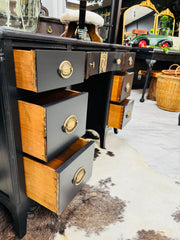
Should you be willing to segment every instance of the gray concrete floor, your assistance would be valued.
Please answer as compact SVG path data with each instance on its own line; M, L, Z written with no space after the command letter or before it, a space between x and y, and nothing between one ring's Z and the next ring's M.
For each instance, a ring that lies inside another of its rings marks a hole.
M141 96L142 89L137 90L132 90L130 98L134 100L134 106L131 121L125 126L123 130L118 130L118 137L127 143L132 147L136 149L141 155L146 163L151 167L157 171L165 174L171 177L176 178L180 180L180 126L178 126L178 118L179 112L172 112L163 110L157 107L156 101L147 100L145 95L145 102L141 103L139 100Z

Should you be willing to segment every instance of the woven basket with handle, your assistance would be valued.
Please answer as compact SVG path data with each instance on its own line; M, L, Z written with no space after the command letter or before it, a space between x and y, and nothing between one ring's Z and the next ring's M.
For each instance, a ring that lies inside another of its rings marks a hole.
M157 81L156 92L156 96L157 106L162 109L170 111L174 111L176 112L180 111L180 77L179 73L180 67L179 65L174 71L170 68L175 65L173 65L171 66L170 66L169 70L162 71L163 73L158 75Z

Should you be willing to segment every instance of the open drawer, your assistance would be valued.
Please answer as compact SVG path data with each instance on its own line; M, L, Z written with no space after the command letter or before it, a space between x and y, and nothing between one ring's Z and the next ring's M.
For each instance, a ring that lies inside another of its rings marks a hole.
M14 56L14 60L16 80L16 84L17 88L21 88L27 90L35 92L41 92L60 88L68 86L79 83L84 81L84 73L85 57L85 53L80 51L74 51L48 50L42 50L37 49L37 50L13 50Z
M126 99L128 97L129 97L131 92L133 80L134 74L133 72L124 72L126 73L121 73L121 75L114 75L113 77L113 81L111 95L111 101L119 103Z
M92 174L92 167L94 156L94 142L85 140L80 138L71 145L48 163L41 163L34 160L28 157L24 157L25 180L26 186L26 193L28 197L42 205L55 213L60 214L80 190L90 177Z
M22 144L22 148L23 152L42 160L47 162L56 156L59 152L63 151L66 147L72 143L80 137L84 135L86 126L87 105L88 97L88 93L82 93L66 89L56 91L39 94L35 94L30 97L26 101L18 100L21 135Z
M135 101L127 99L122 102L118 104L119 103L110 103L109 110L108 121L107 125L114 128L121 129L130 121L132 115L132 111L134 102Z

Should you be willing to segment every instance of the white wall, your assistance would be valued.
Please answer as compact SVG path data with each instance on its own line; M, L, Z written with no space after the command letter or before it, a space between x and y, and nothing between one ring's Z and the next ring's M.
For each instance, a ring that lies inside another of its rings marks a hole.
M65 12L66 6L65 0L41 0L41 1L43 5L43 6L47 8L49 12L49 16L57 18L59 18L61 14Z

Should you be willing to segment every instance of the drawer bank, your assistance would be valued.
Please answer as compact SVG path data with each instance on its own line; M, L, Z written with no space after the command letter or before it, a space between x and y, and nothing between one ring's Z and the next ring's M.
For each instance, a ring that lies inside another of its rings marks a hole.
M91 175L94 156L94 142L82 139L86 129L93 129L100 135L100 147L105 147L107 122L110 126L115 111L113 110L108 121L108 112L111 112L111 104L117 107L117 111L123 112L117 125L113 122L112 127L123 127L130 118L128 107L132 101L124 102L130 94L133 74L125 72L134 67L135 54L130 52L131 47L116 44L89 42L80 40L13 30L0 29L0 134L0 202L8 209L12 216L14 229L20 239L26 234L27 216L33 200L57 214L61 213L89 179ZM120 81L113 87L116 97L111 99L111 91L115 74Z

